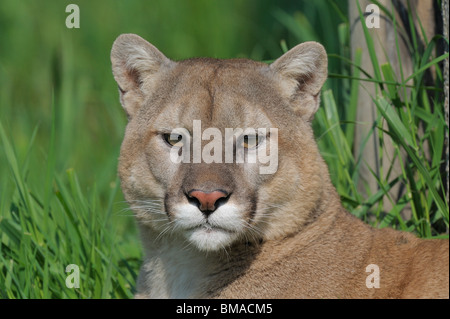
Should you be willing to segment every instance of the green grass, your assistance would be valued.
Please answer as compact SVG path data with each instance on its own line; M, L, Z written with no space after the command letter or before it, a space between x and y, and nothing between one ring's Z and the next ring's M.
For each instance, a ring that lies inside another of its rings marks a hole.
M341 1L321 1L292 3L288 1L226 1L212 2L204 0L189 2L173 1L78 1L81 13L81 29L65 29L65 6L71 2L58 1L43 5L39 2L5 0L0 2L0 159L0 298L131 298L142 256L141 247L132 215L123 199L117 177L117 159L126 119L119 103L117 89L110 70L109 52L116 35L126 32L137 33L152 42L171 58L178 59L194 56L247 57L259 60L272 60L299 42L315 40L324 44L329 54L330 75L322 94L322 106L315 117L314 126L320 149L330 168L331 177L347 210L377 227L392 227L413 232L422 237L436 237L448 227L448 204L443 194L444 177L441 172L444 132L448 130L443 115L442 74L438 71L434 87L425 87L423 77L426 70L437 65L445 56L433 57L431 53L438 37L430 39L422 50L415 42L414 75L396 78L389 63L380 65L375 54L371 59L379 71L367 79L378 84L379 94L373 98L377 106L378 117L372 128L383 146L383 133L393 137L396 156L403 158L402 174L386 179L378 176L379 189L374 193L358 191L359 169L364 164L359 156L354 154L354 134L358 91L366 71L360 68L360 55L351 61L349 45L349 25L346 15L347 9ZM401 182L407 189L406 195L388 212L383 211L382 202L389 199L388 189ZM80 266L80 288L66 288L66 267L72 263ZM400 213L407 204L412 208L412 219L404 220Z
M354 120L357 104L353 97L357 95L359 72L368 73L359 68L358 54L352 64L352 76L348 114L345 124L339 119L337 107L333 97L333 91L327 90L323 93L323 106L316 119L323 134L318 142L329 165L333 180L347 208L355 215L371 222L375 227L384 227L388 226L406 231L415 232L418 236L428 238L439 235L448 229L449 217L448 204L445 197L444 178L442 171L444 140L444 133L448 128L445 121L442 88L443 79L438 65L448 54L435 57L431 54L440 36L433 37L421 51L414 36L411 45L414 52L419 53L413 56L413 74L405 78L402 73L400 78L396 77L390 61L381 65L375 53L374 43L364 23L362 23L372 65L375 71L369 79L378 85L378 94L372 97L377 109L377 119L373 126L372 134L377 135L379 145L383 147L386 136L392 137L395 157L399 158L402 165L402 173L396 177L391 174L392 166L383 167L387 175L373 173L378 181L378 190L375 194L358 192L355 187L359 177L360 157L354 155L353 130L354 125L362 125ZM433 66L437 68L435 87L425 87L423 74ZM397 201L390 197L389 191L395 184L403 184L406 188L405 195ZM412 209L412 217L408 220L403 219L401 212L408 204ZM383 200L391 201L393 208L389 211L383 211ZM364 21L360 7L360 19ZM382 154L377 160L382 163ZM412 79L413 85L407 84ZM381 8L387 12L389 8ZM338 74L338 78L346 78ZM387 122L387 128L382 124ZM398 38L396 44L398 51Z
M0 138L8 166L16 188L12 200L8 198L2 192L2 214L0 218L1 249L0 260L2 267L0 275L0 293L3 298L122 298L131 297L140 254L140 248L132 242L124 242L119 233L118 226L114 224L112 216L118 196L119 188L118 182L111 186L108 200L102 204L95 183L87 192L83 192L73 169L68 169L63 181L56 175L52 164L54 152L50 151L46 169L42 169L42 183L31 188L27 180L28 164L32 160L27 156L21 166L3 127L0 123ZM69 264L80 265L80 289L68 288L65 284L67 275L64 271Z

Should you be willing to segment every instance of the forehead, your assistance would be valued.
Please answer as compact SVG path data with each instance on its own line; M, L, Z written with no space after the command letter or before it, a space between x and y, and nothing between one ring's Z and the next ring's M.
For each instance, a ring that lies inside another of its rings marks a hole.
M202 120L202 127L233 128L253 128L272 127L272 124L266 112L269 105L273 104L273 100L276 93L270 85L270 77L264 74L269 67L264 64L246 60L229 60L195 59L181 62L166 78L162 80L162 86L166 85L159 95L166 97L155 102L151 107L157 110L152 124L156 130L163 129L158 126L183 127L191 130L194 120Z

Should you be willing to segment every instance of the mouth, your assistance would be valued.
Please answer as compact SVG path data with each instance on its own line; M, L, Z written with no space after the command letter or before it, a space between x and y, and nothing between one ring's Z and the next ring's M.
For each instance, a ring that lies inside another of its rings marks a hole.
M226 232L231 234L235 232L234 231L218 226L210 224L207 220L206 222L198 225L187 228L186 231L193 231L200 230L205 232L206 233L211 233L215 231L221 231Z
M205 224L190 228L185 231L185 236L189 242L195 245L199 250L206 251L215 251L226 247L238 237L237 233L224 228L205 223Z

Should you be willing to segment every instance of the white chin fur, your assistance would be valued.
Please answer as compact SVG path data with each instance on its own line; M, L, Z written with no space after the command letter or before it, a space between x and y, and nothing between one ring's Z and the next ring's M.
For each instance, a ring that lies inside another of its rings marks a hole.
M187 231L185 235L189 241L191 243L196 246L199 250L206 251L214 251L219 250L225 248L233 242L237 238L237 234L218 228L213 228L204 226L191 230Z
M176 206L174 210L175 214L175 223L186 238L191 243L200 250L205 251L213 251L225 248L238 238L239 234L245 229L244 225L245 223L242 219L239 208L231 204L226 204L220 207L207 218L201 212L198 208L190 204L181 204Z

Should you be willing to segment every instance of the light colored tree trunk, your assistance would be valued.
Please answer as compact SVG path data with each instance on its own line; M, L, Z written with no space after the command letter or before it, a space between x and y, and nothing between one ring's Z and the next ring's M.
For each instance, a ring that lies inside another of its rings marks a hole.
M376 107L372 100L377 95L376 84L369 82L361 81L359 93L355 132L355 146L354 153L356 158L362 153L362 165L360 171L360 182L357 187L363 194L367 191L373 195L379 188L377 179L372 172L379 178L385 181L388 168L393 165L389 181L401 174L401 165L395 157L393 143L391 139L387 134L383 134L383 145L379 145L380 141L379 137L380 131L376 129L372 130L377 114ZM380 27L368 29L372 37L380 66L389 61L399 82L402 79L400 70L404 71L402 77L406 78L413 73L413 62L407 46L407 34L401 33L396 35L392 21L380 9ZM373 2L366 0L349 0L349 14L351 29L351 38L352 56L357 48L363 49L361 67L373 76L374 72L363 31L356 2L358 1L363 12L365 12L367 6ZM429 40L433 37L435 30L433 0L410 0L410 6L418 16ZM408 9L407 0L379 0L381 4L390 10L395 11L397 23L404 29L401 16L407 14L404 10ZM389 194L395 204L407 189L398 183L390 190ZM386 197L383 203L383 210L388 213L393 207L391 202ZM410 219L410 209L406 208L401 212L405 219ZM396 38L398 39L399 44L400 58L397 53ZM422 30L416 20L416 30ZM367 144L363 144L367 138ZM405 153L401 157L406 158Z

